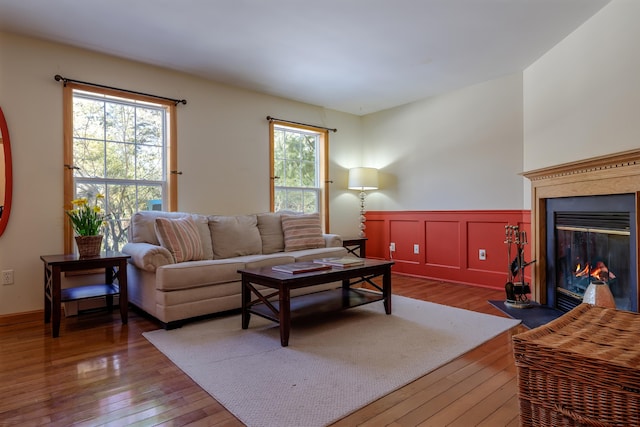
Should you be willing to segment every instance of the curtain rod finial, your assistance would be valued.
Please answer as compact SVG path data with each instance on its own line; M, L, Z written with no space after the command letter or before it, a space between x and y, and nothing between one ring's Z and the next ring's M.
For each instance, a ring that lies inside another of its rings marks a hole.
M62 81L64 86L66 86L68 79L65 78L58 74L57 73L54 77L55 80L58 81Z

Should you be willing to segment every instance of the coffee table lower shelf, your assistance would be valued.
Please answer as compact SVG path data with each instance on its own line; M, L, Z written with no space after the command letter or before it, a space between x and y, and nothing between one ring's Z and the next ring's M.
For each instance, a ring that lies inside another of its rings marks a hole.
M335 289L317 292L309 294L292 297L290 301L290 319L291 319L331 312L335 312L379 301L383 301L384 297L381 293L365 290L360 290L351 288L346 290L339 288ZM280 319L263 303L258 303L250 307L249 312L273 321L279 323ZM273 306L280 312L279 302L277 300L272 302Z

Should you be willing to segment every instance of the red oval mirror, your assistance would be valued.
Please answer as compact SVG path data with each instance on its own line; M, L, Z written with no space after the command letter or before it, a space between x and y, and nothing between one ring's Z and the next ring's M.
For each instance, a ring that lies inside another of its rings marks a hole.
M2 148L0 154L3 158L0 161L0 236L4 231L8 222L11 209L12 191L12 164L10 143L10 139L6 119L0 107L0 145Z

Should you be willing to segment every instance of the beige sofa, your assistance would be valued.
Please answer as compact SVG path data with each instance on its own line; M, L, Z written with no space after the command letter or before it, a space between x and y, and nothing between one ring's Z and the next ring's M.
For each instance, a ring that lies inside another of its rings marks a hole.
M140 211L133 215L129 230L129 241L121 251L131 256L128 266L128 288L129 302L157 319L168 329L180 326L187 321L210 315L241 308L241 275L236 271L240 269L276 265L327 257L339 257L347 255L340 236L333 234L322 234L318 215L306 215L287 213L266 213L233 216L203 215L181 212ZM339 286L339 283L301 289L297 293L306 293Z

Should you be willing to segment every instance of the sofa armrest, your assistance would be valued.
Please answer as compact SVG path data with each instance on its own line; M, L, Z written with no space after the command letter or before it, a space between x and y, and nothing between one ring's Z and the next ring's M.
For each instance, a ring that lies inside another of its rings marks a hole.
M151 272L155 272L158 267L169 264L174 264L175 262L173 256L169 250L161 246L145 243L128 243L122 248L122 252L131 256L129 262L140 269Z
M343 241L341 236L336 234L323 234L323 236L325 240L325 247L342 247L343 245Z

